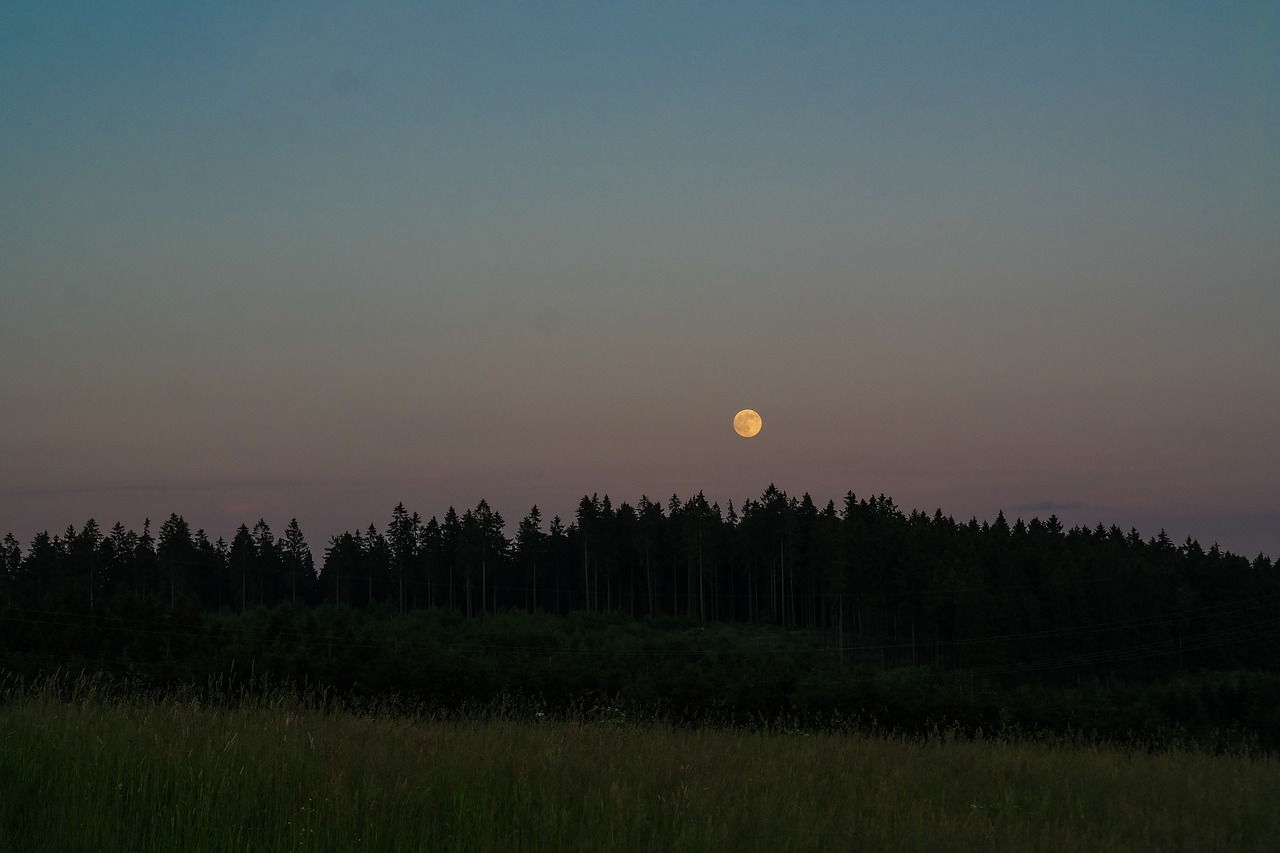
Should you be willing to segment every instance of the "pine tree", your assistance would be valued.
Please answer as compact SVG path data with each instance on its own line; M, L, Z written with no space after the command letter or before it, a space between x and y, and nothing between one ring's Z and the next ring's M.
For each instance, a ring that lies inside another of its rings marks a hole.
M233 583L238 582L238 595L241 614L247 610L247 606L251 573L255 570L257 558L257 548L252 534L247 526L243 522L237 529L229 549L228 566Z
M67 562L68 581L72 584L75 599L79 599L82 593L90 612L94 611L98 596L97 587L101 571L100 564L102 560L101 545L104 538L95 520L90 518L79 533L73 537L68 537Z
M549 524L546 544L552 568L552 580L555 592L554 601L554 612L558 615L562 615L564 611L561 604L561 566L569 564L572 560L572 547L570 543L568 533L560 517L555 515Z
M169 603L171 608L175 606L179 587L185 589L187 582L187 575L194 561L195 551L189 526L183 517L174 513L161 525L157 558L161 576L167 580Z
M650 500L643 494L638 502L637 513L638 535L636 541L636 547L641 550L645 575L646 609L650 617L656 616L659 597L659 591L655 566L660 546L663 526L665 521L661 505Z
M0 545L0 588L2 588L6 603L11 606L14 602L14 595L17 589L22 562L22 547L11 532L6 534Z
M104 571L106 575L103 582L104 590L109 596L129 591L131 580L135 575L134 561L138 543L138 537L134 531L125 529L122 523L117 522L112 528L102 546L104 558Z
M281 555L281 543L277 541L265 519L260 518L253 528L252 535L255 546L255 556L253 573L258 604L265 606L274 606L282 601L287 587L284 576L285 570Z
M519 524L516 539L516 555L525 583L525 607L532 612L538 610L538 574L539 566L543 558L544 542L545 537L541 529L542 519L538 508L535 504ZM532 585L532 598L528 591Z
M436 607L435 577L441 567L446 565L442 540L442 528L434 516L419 530L419 551L422 562L422 573L425 577L426 583L426 607Z
M193 539L194 557L193 570L188 576L188 580L202 607L206 610L215 610L221 606L223 599L221 586L227 570L223 562L225 555L225 543L220 538L217 545L211 542L203 529L198 529ZM220 552L219 545L224 549Z
M392 560L391 549L385 536L371 523L367 528L364 539L364 554L363 573L367 583L366 605L372 609L374 602L387 600L390 587L388 583Z
M325 558L319 579L322 590L322 597L331 596L335 604L353 604L353 596L352 589L357 581L364 555L360 537L349 532L331 538L325 553Z
M394 508L392 520L388 527L387 538L396 572L398 612L402 613L406 612L406 569L410 570L417 557L417 523L409 514L402 501Z
M591 588L592 563L599 559L595 549L598 524L600 513L600 502L597 493L589 497L583 496L577 510L576 526L581 545L583 574L583 595L584 609L590 611L592 607Z
M455 579L459 574L459 570L465 565L465 561L462 523L454 507L450 506L446 512L441 529L441 548L448 580L448 606L452 611L457 609L455 594Z
M312 585L315 581L314 560L296 518L291 519L281 543L281 554L289 586L289 601L297 603L300 587L304 598L309 597Z
M138 538L133 555L133 563L135 574L135 588L139 598L144 599L158 591L158 568L155 539L150 532L150 518L145 518L143 533ZM156 585L156 590L152 589L152 584Z

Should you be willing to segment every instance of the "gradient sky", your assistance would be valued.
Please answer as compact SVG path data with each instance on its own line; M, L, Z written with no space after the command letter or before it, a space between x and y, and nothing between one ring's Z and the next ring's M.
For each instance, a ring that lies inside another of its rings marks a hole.
M1106 523L1280 557L1280 14L1276 3L483 3L7 2L0 9L0 525L23 540L93 518L135 528L177 512L216 537L263 516L277 532L295 515L317 554L333 533L388 521L397 501L427 517L486 498L513 525L533 503L568 518L585 492L627 501L703 492L723 505L759 495L769 483L822 502L851 491L962 519L1059 515L1068 525ZM747 441L732 433L731 418L743 406L763 414L763 433Z

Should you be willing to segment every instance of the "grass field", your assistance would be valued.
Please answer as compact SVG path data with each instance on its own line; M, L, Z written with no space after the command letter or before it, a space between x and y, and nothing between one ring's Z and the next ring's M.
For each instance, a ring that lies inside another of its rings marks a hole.
M1274 851L1280 835L1280 764L1275 758L1209 755L1193 751L1133 752L1096 746L1014 740L896 739L847 734L673 728L600 709L565 722L500 708L466 716L436 718L389 706L360 712L324 710L277 691L221 708L188 696L128 696L86 680L70 687L10 687L0 692L0 851L546 850L727 851L883 850L888 851Z

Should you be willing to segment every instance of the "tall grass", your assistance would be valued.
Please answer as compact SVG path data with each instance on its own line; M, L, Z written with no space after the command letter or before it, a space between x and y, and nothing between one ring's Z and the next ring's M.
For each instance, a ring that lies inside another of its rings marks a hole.
M20 851L567 850L794 851L817 850L1021 851L1034 850L1145 851L1274 850L1280 834L1280 763L1265 757L1208 755L1191 750L1139 752L1066 742L899 739L851 734L673 728L653 721L627 722L619 712L587 713L556 721L500 705L481 714L438 716L388 705L339 710L283 690L258 692L233 703L211 702L190 692L148 697L90 680L0 688L0 849Z

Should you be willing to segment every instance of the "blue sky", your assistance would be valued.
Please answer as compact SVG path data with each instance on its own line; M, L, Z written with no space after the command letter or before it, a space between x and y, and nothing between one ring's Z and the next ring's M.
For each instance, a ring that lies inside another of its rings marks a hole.
M427 4L12 3L0 13L0 448L0 527L26 538L39 529L181 514L216 535L262 516L279 529L295 514L316 546L334 532L385 520L398 500L428 516L485 497L513 522L533 503L567 515L583 493L607 492L617 501L703 491L722 504L756 496L770 483L818 498L885 492L904 506L968 516L1058 514L1069 523L1108 523L1280 556L1280 82L1280 11L1272 4L1147 3ZM762 412L765 431L746 442L731 432L732 413L748 405Z

